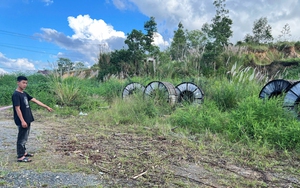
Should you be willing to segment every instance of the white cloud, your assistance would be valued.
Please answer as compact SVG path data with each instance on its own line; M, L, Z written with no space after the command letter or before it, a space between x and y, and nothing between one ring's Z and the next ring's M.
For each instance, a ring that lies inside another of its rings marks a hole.
M5 70L12 72L17 71L24 71L35 70L35 68L34 63L25 58L12 59L10 58L5 57L5 55L0 52L0 65L1 69L0 72L4 71Z
M233 22L232 28L233 34L232 42L242 40L247 33L252 33L252 29L254 21L259 19L262 17L267 17L268 21L272 28L272 35L276 38L280 33L284 25L288 23L291 27L291 31L292 37L299 36L300 28L299 26L300 20L299 14L300 4L299 0L294 0L276 1L276 3L271 0L253 0L249 1L239 0L227 0L225 8L229 10L229 15ZM125 9L127 8L123 6L132 6L133 3L145 16L154 16L158 25L158 31L161 33L166 33L164 37L173 35L173 31L177 29L178 22L182 22L185 29L191 30L200 29L204 23L211 23L212 18L216 15L216 11L212 1L182 0L168 0L164 1L158 0L117 0L115 4L116 8ZM298 38L294 38L294 40L299 40L299 37Z
M124 1L120 0L113 0L113 3L117 8L121 10L126 9L126 5L125 5Z
M72 38L77 39L88 39L95 40L104 41L110 38L115 37L125 38L125 36L124 32L114 30L112 26L107 24L102 20L91 19L89 15L80 15L75 18L71 16L67 18L69 23L70 28L76 33L72 36Z
M46 6L52 5L51 4L55 1L51 0L42 0L42 2L44 2Z
M0 69L0 75L7 74L8 72L1 68Z
M160 47L161 51L162 50L166 49L169 45L169 43L163 39L162 35L158 33L154 33L154 40L153 44L159 47Z
M74 34L71 36L66 36L65 34L49 28L43 28L41 29L43 33L37 34L43 39L49 42L55 43L55 44L68 51L69 52L60 52L57 57L72 57L72 61L80 61L84 63L88 63L91 65L95 63L98 57L100 50L104 50L108 51L117 49L121 49L124 45L124 41L126 37L124 32L114 30L113 26L107 24L102 20L91 19L89 15L78 15L76 18L72 16L68 17L69 27L73 30Z

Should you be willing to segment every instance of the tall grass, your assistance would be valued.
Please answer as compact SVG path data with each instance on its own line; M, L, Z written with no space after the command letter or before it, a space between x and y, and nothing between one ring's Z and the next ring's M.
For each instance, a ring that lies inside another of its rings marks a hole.
M58 105L65 106L74 106L79 107L84 101L85 90L81 90L79 83L79 79L75 77L70 77L64 78L56 76L53 76L51 82L51 87L55 94L56 100Z
M169 105L157 105L154 100L145 100L140 92L135 94L131 95L124 100L119 97L113 99L110 108L102 109L101 113L93 112L97 114L95 117L93 114L93 121L98 121L106 125L136 125L141 127L154 125L160 118L170 114L173 108Z
M124 101L122 98L122 91L126 84L136 80L144 85L153 81L153 78L132 78L125 80L120 80L115 78L111 78L103 82L91 79L82 79L74 77L65 78L57 77L45 77L41 75L32 75L28 76L29 81L28 92L38 97L39 100L52 105L58 104L63 107L56 109L56 113L64 115L78 115L78 111L85 111L93 118L93 122L101 122L107 125L135 125L139 127L150 127L154 125L164 126L169 124L173 127L181 127L183 131L192 134L209 132L222 135L227 139L232 142L254 143L260 145L266 145L271 148L288 149L296 149L300 150L299 129L299 122L294 116L287 112L282 107L282 99L263 101L258 98L259 92L268 78L253 68L245 68L234 65L226 75L222 75L218 77L211 77L207 78L194 76L178 77L174 79L167 77L161 80L170 82L175 85L183 81L192 81L204 91L205 95L203 104L199 105L184 104L172 106L167 103L161 103L152 98L146 98L140 93L134 94ZM11 95L16 86L15 76L5 76L0 78L0 85L4 88L1 92L1 104L11 104ZM8 85L3 83L7 81Z
M256 97L252 96L248 96L243 102L238 105L238 107L231 112L231 120L227 127L227 133L231 140L235 141L238 140L242 140L247 142L250 140L260 143L270 145L282 149L300 149L300 139L298 135L300 134L300 129L299 122L293 114L289 112L282 108L282 99L276 99L265 101L261 100Z
M278 98L273 100L265 101L258 98L258 94L262 86L251 71L239 71L236 75L232 75L229 79L227 77L207 79L204 85L206 95L204 104L200 106L186 106L176 109L171 115L169 120L172 125L182 127L187 130L192 134L199 133L203 133L208 130L213 133L222 134L232 142L254 143L258 145L265 145L281 149L300 149L300 140L298 136L300 132L300 124L293 114L285 110L282 106L282 98Z

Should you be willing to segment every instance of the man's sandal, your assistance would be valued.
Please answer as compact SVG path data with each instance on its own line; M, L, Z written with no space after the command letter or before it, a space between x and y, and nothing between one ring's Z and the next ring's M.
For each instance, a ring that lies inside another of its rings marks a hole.
M28 153L27 153L23 156L26 157L34 157L34 154Z
M24 159L18 159L17 162L31 162L32 160L27 157L22 158Z

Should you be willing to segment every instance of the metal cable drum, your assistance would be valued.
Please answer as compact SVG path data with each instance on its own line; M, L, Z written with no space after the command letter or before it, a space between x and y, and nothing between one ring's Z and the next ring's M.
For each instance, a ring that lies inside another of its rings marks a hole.
M152 81L154 82L150 82L145 88L144 93L144 97L147 98L152 98L156 100L162 100L163 102L167 102L173 105L176 103L177 103L177 95L175 87L170 83L168 82Z
M123 99L128 97L133 94L139 92L143 93L145 89L145 88L146 87L141 84L136 82L132 82L132 83L127 84L124 88L122 92L122 97Z
M184 102L184 101L192 103L201 104L203 100L204 96L204 92L195 84L190 82L184 82L179 84L175 87L177 94L178 98L178 102Z
M291 87L287 92L284 98L283 106L291 110L296 110L297 114L299 111L298 107L299 109L300 97L300 81L294 83Z
M275 97L287 92L291 87L293 85L294 81L290 81L282 79L277 79L269 82L263 87L259 94L259 98L265 99L266 98L271 99L269 98Z

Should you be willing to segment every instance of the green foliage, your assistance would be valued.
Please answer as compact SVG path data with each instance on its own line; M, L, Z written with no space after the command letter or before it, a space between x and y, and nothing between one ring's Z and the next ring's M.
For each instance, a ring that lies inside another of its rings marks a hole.
M296 41L298 42L295 42L294 47L295 45L295 50L300 51L300 41Z
M51 106L55 104L55 100L51 91L51 89L49 85L49 78L41 74L32 74L26 75L26 73L20 73L16 74L10 74L2 75L0 78L0 84L1 88L0 97L0 105L11 105L12 101L11 102L11 97L14 91L17 87L17 82L16 80L17 76L21 75L25 75L27 77L28 81L28 85L26 89L26 92L33 97ZM33 109L40 108L33 104L32 107Z
M232 35L232 33L231 26L233 22L232 21L229 17L228 14L229 14L229 10L225 9L226 6L225 1L227 0L215 0L213 3L216 8L216 14L212 21L214 22L210 25L211 29L207 36L211 37L214 41L214 45L221 46L223 47L228 45L229 39Z
M66 58L59 58L57 61L57 72L61 74L62 75L69 71L74 70L75 66L74 68L74 64L70 59Z
M183 29L184 28L182 23L181 22L178 24L178 28L175 32L174 30L174 35L173 40L170 47L170 51L172 58L172 60L182 60L182 59L185 55L186 51L187 43L186 35Z
M204 103L200 105L183 104L173 106L164 101L159 100L162 98L159 93L153 97L144 97L142 93L137 93L124 100L120 97L125 84L135 81L145 85L154 80L146 77L135 77L124 80L120 80L113 78L107 80L103 82L99 82L95 79L80 79L75 77L63 78L53 76L47 77L38 74L28 75L29 84L27 90L27 92L46 104L51 106L52 105L58 115L67 116L77 116L80 111L90 114L97 112L98 116L94 118L105 124L126 125L152 126L156 124L165 123L170 124L175 127L181 127L181 131L188 132L192 134L203 133L208 131L214 134L220 134L233 143L238 142L251 145L251 144L262 145L272 148L295 150L300 149L299 132L300 134L299 122L293 115L282 108L282 99L277 99L265 101L259 99L258 94L262 86L259 81L266 81L258 77L258 73L255 69L248 67L244 68L235 63L227 74L218 78L212 77L207 78L190 75L184 75L172 77L166 76L163 80L177 85L183 81L191 81L198 85L205 93ZM0 83L3 88L1 94L1 105L11 104L11 95L16 86L16 75L5 75L0 77ZM10 103L5 103L5 95ZM37 109L39 106L32 105L33 109ZM171 69L175 70L173 65L169 65ZM4 82L10 83L7 86Z
M228 123L230 119L229 120L228 115L226 112L222 112L214 101L210 100L206 100L203 106L192 105L188 105L180 108L177 108L171 115L169 119L170 123L174 126L178 126L182 127L186 129L193 134L198 133L203 133L209 130L215 133L216 132L221 132Z
M12 99L11 98L13 93L17 86L17 79L16 81L17 76L16 75L12 75L4 74L5 75L0 75L0 85L1 89L0 96L0 105L2 106L7 105L11 105L12 101Z
M98 79L102 81L106 78L104 77L114 74L119 74L122 70L125 75L131 75L135 73L135 69L131 66L130 62L130 58L131 54L130 51L123 49L119 50L116 50L110 53L101 53L98 60L98 64L99 70Z
M251 83L252 75L254 75L249 72L245 71L243 72L239 72L236 74L233 73L232 77L229 81L228 79L224 77L220 79L215 79L210 83L211 87L206 90L205 89L206 93L209 93L207 97L214 101L221 111L226 111L236 108L239 103L243 99L250 94L256 95L259 91L260 88L252 82Z
M145 100L142 93L136 93L131 95L125 99L118 98L114 98L113 103L112 101L111 106L112 107L102 112L100 117L94 117L99 119L105 124L110 124L112 123L118 125L132 125L147 126L151 126L157 122L161 116L170 114L172 108L168 105L162 105L155 103L155 100Z
M269 47L268 45L262 44L250 43L246 45L249 51L254 52L264 52L268 51Z
M145 57L145 48L144 50L145 43L144 38L144 34L140 31L133 29L131 33L128 35L126 41L125 39L125 44L127 44L128 48L129 53L130 51L130 62L132 62L135 70L135 75L140 75L140 73L139 71L142 63Z
M186 31L187 46L190 50L191 49L196 51L194 53L198 51L203 51L205 47L205 45L207 41L206 35L201 31L199 30L192 30L190 31Z
M289 58L281 60L282 63L287 63L285 64L292 63L299 64L300 62L300 58Z
M299 75L300 70L300 66L299 68L300 62L300 58L290 58L288 59L284 59L279 62L282 64L288 65L291 64L293 65L292 68L290 68L286 70L285 71L286 77L285 75L286 79L297 80L299 80L300 74Z
M95 91L97 95L102 96L104 100L108 103L112 103L115 98L117 97L121 97L121 94L124 87L124 83L120 80L113 78L110 79L100 83L99 86L96 91Z
M224 111L220 110L219 105L214 101L209 99L201 106L191 105L176 109L171 115L169 119L170 123L174 126L180 126L187 130L192 134L199 133L203 133L208 130L213 133L219 133L227 136L231 142L242 142L246 144L254 143L260 145L264 145L271 148L286 149L300 149L300 140L298 136L300 132L299 122L293 115L282 108L282 101L276 100L263 101L256 96L248 96L242 100L233 108L229 111Z
M159 51L159 47L156 46L152 44L154 41L154 36L157 31L157 24L154 17L150 17L150 20L145 23L144 26L144 30L148 33L146 33L144 38L145 42L144 50L148 52L150 56L156 57L158 55Z
M10 86L1 86L0 99L0 104L1 106L4 105L2 106L7 105L11 105L12 103L12 94L15 88L14 88Z
M239 105L231 114L232 120L228 127L228 131L227 133L231 140L237 141L242 140L246 142L253 140L258 143L265 144L282 149L295 149L300 147L300 141L299 137L300 131L299 122L294 116L283 109L281 100L272 100L264 101L259 99L255 96L249 96L243 101Z
M254 25L252 30L253 34L253 36L252 36L249 34L246 35L244 41L247 43L257 43L255 44L266 43L271 42L273 39L273 37L271 33L272 32L272 28L269 24L268 26L268 21L266 17L263 17L259 19L254 21Z
M190 77L196 75L197 75L197 70L192 66L190 66L190 62L186 61L170 61L159 65L157 72L157 77L162 78L160 79L169 78L175 79L179 78L181 79L186 77Z
M212 20L212 24L203 24L202 30L207 36L209 40L206 45L201 61L201 66L203 75L208 76L214 75L218 69L222 72L224 72L224 62L222 61L221 54L224 50L224 47L228 46L229 40L233 33L231 29L232 21L228 15L230 10L225 9L226 5L224 0L215 0L213 4L216 8L216 15Z
M294 42L282 41L284 42L279 42L275 44L275 45L279 51L284 51L286 49L294 46Z
M55 94L56 100L58 105L72 107L70 106L75 106L77 109L82 103L83 105L84 101L85 91L81 88L79 83L81 79L74 77L70 77L64 78L53 76L51 82L50 81L51 87L52 89Z

